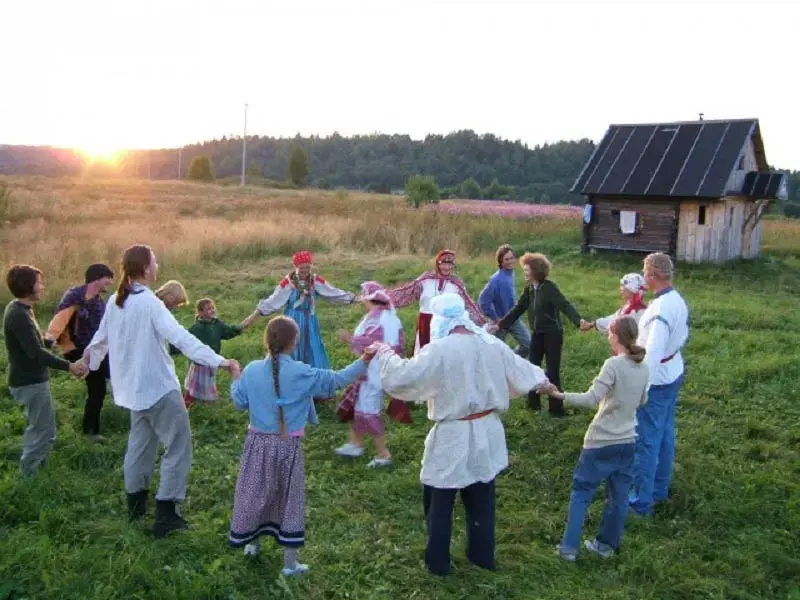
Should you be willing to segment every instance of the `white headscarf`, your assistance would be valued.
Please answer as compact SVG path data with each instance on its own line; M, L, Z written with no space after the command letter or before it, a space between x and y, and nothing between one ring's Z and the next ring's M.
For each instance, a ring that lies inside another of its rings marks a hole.
M629 273L620 279L621 285L627 290L635 294L647 289L646 283L643 276L638 273Z
M458 327L463 327L477 335L484 341L488 343L502 343L498 338L490 334L485 330L472 322L466 310L464 301L460 295L453 293L444 293L434 298L431 302L430 307L433 314L430 326L430 336L432 341L446 337L452 330Z

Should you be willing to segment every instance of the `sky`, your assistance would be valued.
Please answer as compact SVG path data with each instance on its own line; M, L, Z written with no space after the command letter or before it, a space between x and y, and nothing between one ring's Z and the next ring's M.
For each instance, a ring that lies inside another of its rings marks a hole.
M172 147L242 133L247 103L247 134L275 136L388 133L410 134L415 139L466 128L531 145L570 139L600 139L609 124L695 120L702 111L706 119L759 118L768 161L776 167L800 169L800 120L793 85L800 85L799 2L651 1L582 3L578 1L357 0L215 0L7 0L1 3L0 144L69 146L100 153L122 148Z

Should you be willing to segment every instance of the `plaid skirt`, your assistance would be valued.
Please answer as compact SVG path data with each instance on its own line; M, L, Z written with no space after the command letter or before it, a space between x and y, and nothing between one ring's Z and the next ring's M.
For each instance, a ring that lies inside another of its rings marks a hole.
M206 401L213 401L218 399L218 393L216 383L216 369L214 368L192 363L187 373L184 383L185 392L194 399Z
M231 547L241 547L264 535L274 536L278 544L288 547L299 547L304 544L305 496L304 461L301 437L288 437L284 440L280 435L251 430L247 433L236 487L229 539Z

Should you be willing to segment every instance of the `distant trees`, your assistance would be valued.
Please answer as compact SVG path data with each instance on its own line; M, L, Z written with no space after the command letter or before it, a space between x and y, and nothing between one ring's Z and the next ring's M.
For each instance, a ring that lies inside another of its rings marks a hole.
M308 155L306 153L299 145L295 145L290 158L288 168L289 179L297 186L302 186L306 183L309 173Z
M215 181L215 177L212 163L210 157L205 155L201 155L193 158L190 165L187 177L192 181L211 182Z
M480 186L474 178L470 177L462 182L460 186L460 197L468 199L480 199L482 195L482 191Z
M414 175L407 181L405 190L408 204L418 209L422 205L433 203L438 203L440 199L440 192L432 176Z

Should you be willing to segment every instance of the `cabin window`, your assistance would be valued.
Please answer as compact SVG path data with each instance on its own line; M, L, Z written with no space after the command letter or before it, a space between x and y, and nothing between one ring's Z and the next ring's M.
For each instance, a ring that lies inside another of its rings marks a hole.
M729 210L729 225L732 225L734 217L734 207L730 207Z
M699 208L698 217L698 225L705 225L706 223L706 211L707 207L703 205L702 204Z
M737 169L740 170L744 170L745 168L745 158L744 156L740 156L738 163Z

